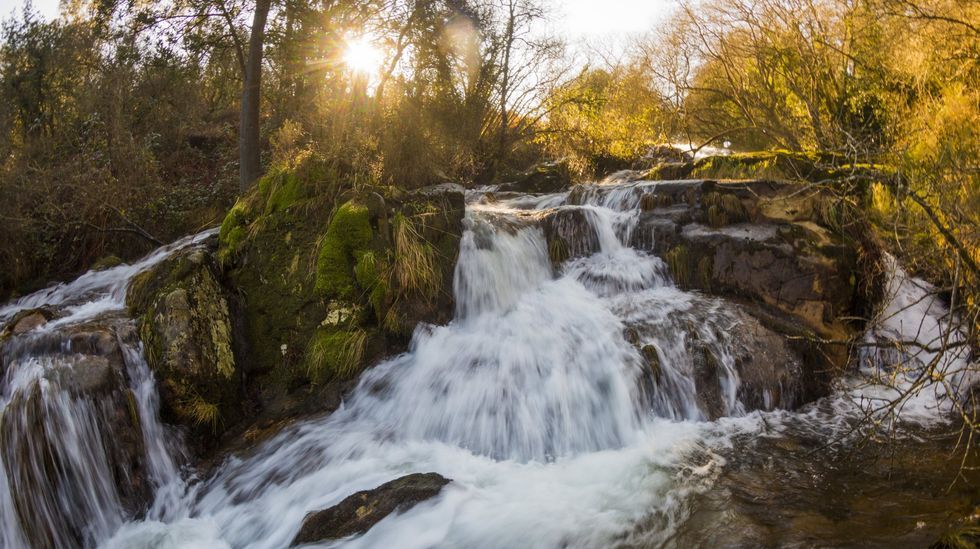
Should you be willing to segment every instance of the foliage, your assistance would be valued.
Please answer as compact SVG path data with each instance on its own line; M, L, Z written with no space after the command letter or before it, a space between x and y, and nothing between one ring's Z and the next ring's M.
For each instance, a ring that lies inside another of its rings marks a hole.
M315 382L322 382L330 378L348 378L355 374L362 365L362 360L367 339L367 332L359 328L335 331L324 328L317 331L311 340L309 349L307 353L307 365L309 378Z
M29 10L4 22L0 35L0 229L12 236L0 245L0 260L10 267L0 274L0 295L75 274L108 253L130 260L160 243L217 222L234 199L240 102L250 15L254 7L250 0L152 0L139 2L66 3L61 19L45 23ZM268 22L262 85L261 125L266 209L288 208L303 200L298 179L289 177L298 165L320 171L315 180L358 187L369 183L414 188L450 180L489 180L497 174L525 168L539 156L531 141L543 113L542 94L562 80L559 42L530 31L545 13L533 0L484 1L400 0L392 2L275 2ZM383 65L371 76L354 71L343 62L346 41L363 35L385 51ZM228 226L223 237L241 241L242 234Z
M234 145L234 132L220 108L200 85L203 67L164 50L142 49L138 43L107 28L99 18L80 17L44 23L28 9L20 19L4 21L0 34L0 229L6 237L0 245L0 259L7 267L0 275L0 295L77 272L101 256L112 254L129 260L159 244L216 221L228 203L233 189L226 159Z
M403 291L416 292L425 297L432 297L439 289L441 277L437 269L434 249L422 236L411 219L400 212L394 216L393 227L395 245L394 258L394 274L398 283L398 287Z
M584 71L548 98L549 114L546 131L537 139L549 156L568 159L574 170L581 175L591 175L605 167L603 163L622 162L624 167L641 159L649 147L669 139L671 130L664 98L657 88L651 74L641 64L635 63L630 65Z

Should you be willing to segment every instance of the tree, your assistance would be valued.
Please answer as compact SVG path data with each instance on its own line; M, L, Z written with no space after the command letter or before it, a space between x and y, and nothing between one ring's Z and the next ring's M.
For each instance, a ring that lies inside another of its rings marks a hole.
M244 69L239 143L240 179L240 192L245 193L261 175L260 113L263 49L265 34L265 29L272 0L256 0Z

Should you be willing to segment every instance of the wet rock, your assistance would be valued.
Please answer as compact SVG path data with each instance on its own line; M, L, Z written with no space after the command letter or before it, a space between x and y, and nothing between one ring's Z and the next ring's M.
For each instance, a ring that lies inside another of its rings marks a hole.
M655 382L659 382L662 378L662 369L659 354L655 346L651 345L645 345L640 348L641 355L645 360L652 378ZM637 343L633 342L634 346Z
M795 351L786 334L781 334L766 326L755 317L743 311L738 327L732 333L734 343L731 350L741 382L738 391L738 399L750 410L794 409L805 402L806 381L802 357Z
M826 340L846 337L852 329L840 318L860 315L856 310L863 298L858 283L865 269L859 258L874 256L873 247L859 229L843 230L828 212L834 208L831 197L812 193L804 203L795 200L799 185L766 181L726 183L694 181L661 183L635 189L633 195L624 199L623 209L640 209L638 224L632 231L631 246L664 258L678 287L755 301L799 319L809 329ZM540 219L555 264L597 252L600 244L587 208L565 207L546 212ZM590 193L601 192L602 187L572 191L579 203L596 199Z
M126 381L126 361L120 342L136 343L133 330L122 321L106 320L39 335L29 334L13 341L4 351L4 361L16 361L29 356L46 365L45 385L36 383L16 390L0 419L0 459L9 479L15 512L30 546L42 548L92 546L96 540L92 539L94 512L108 516L118 512L125 516L139 516L152 500L152 488L147 478L146 454L136 404Z
M718 359L709 346L696 339L690 339L687 348L692 360L692 376L695 384L698 407L708 420L715 420L731 412L727 408L725 399L722 393L723 376Z
M846 337L851 329L840 318L857 315L854 309L862 299L857 280L866 267L859 263L860 256L873 257L873 246L858 228L842 230L828 219L827 210L832 208L831 197L812 193L806 204L796 204L790 196L798 195L799 185L766 181L751 181L736 183L719 183L708 181L669 186L658 186L656 193L669 195L673 203L682 205L687 215L679 215L680 205L642 216L634 245L647 249L666 259L678 286L753 300L799 319L812 331L827 339ZM644 240L644 236L655 232L656 238Z
M45 324L49 321L57 317L57 313L51 309L42 307L40 308L24 310L14 315L0 331L0 341L12 335L20 335L39 327Z
M199 435L205 444L224 427L234 422L241 414L240 380L232 347L232 331L228 305L223 288L218 281L218 269L211 252L203 248L193 248L177 254L133 279L127 297L127 304L133 316L139 318L139 330L146 349L147 361L158 377L164 416L168 422L186 426Z
M567 163L563 161L539 164L519 177L517 181L502 184L497 188L503 192L538 193L553 193L560 192L571 186L572 182L571 173Z
M629 246L663 258L677 286L735 300L750 308L767 331L776 333L803 364L803 392L809 398L825 393L831 380L847 367L847 347L821 341L843 341L862 330L852 319L865 316L875 299L868 289L881 286L875 280L880 247L859 224L842 222L848 217L833 195L808 188L808 193L801 192L801 184L768 180L750 180L734 182L702 181L670 181L644 184L617 190L602 185L576 187L569 195L571 205L543 212L539 219L557 269L568 260L598 252L599 242L589 208L575 207L616 198L621 209L637 211L637 223L630 234ZM766 401L797 402L803 397L788 397L786 383L773 383L751 394L754 407L767 407Z
M420 503L437 496L446 485L452 481L434 473L408 475L384 484L374 489L355 493L331 508L307 515L300 531L294 540L293 545L340 539L365 533L373 526L392 513L403 512Z
M589 214L585 209L560 209L552 212L540 221L549 245L549 254L553 263L557 268L562 263L568 260L589 255L599 250L599 239L597 234L587 218Z

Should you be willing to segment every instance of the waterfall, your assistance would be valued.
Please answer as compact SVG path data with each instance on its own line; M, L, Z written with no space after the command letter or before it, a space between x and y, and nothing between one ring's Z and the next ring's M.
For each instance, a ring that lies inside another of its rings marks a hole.
M637 234L643 197L656 191L657 183L615 183L544 196L469 204L454 281L456 316L447 326L419 325L407 352L369 369L338 411L327 417L296 423L244 456L230 456L209 478L189 483L179 472L181 447L158 420L156 385L121 308L127 280L174 250L161 250L132 266L86 276L0 308L0 321L38 305L58 306L67 313L4 347L1 411L4 467L0 472L0 518L2 547L26 546L21 524L41 519L22 516L27 508L59 517L50 546L81 544L109 548L224 547L275 548L288 547L309 512L327 508L354 493L410 473L435 471L454 481L434 500L385 519L361 537L323 543L327 547L600 547L614 545L655 546L669 541L690 513L690 500L716 483L734 439L744 434L774 436L798 422L821 426L861 417L854 400L881 389L873 380L886 361L868 357L860 386L844 383L830 400L833 414L822 413L820 404L795 412L774 409L776 401L792 404L792 386L782 379L765 386L751 408L736 353L753 324L732 302L676 288L666 262L633 246L636 239L658 239L658 234ZM54 373L92 361L66 344L80 324L110 318L125 367L123 387L133 401L141 432L140 450L154 504L137 514L128 511L111 463L99 402L75 398ZM573 254L555 259L540 221L545 213L565 216ZM42 464L44 451L66 464L44 493L23 489L24 472ZM907 338L908 326L883 321L868 338ZM42 428L57 434L44 449L28 448L38 413ZM949 319L947 310L932 304L937 328ZM895 288L908 288L904 273ZM178 245L194 245L198 236Z
M175 458L181 455L180 445L160 422L157 389L131 322L122 315L126 288L131 277L187 246L195 245L212 233L187 238L151 254L139 262L99 272L90 272L70 283L57 285L0 308L0 325L22 312L39 307L58 308L61 316L4 341L0 358L0 465L0 548L95 546L115 533L126 522L138 516L162 518L177 507L183 485ZM139 503L156 493L156 502L151 509L142 509Z

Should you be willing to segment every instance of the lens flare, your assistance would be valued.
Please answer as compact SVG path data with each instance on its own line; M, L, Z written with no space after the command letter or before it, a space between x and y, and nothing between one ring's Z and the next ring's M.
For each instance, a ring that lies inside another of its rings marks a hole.
M374 74L379 72L383 58L381 51L366 37L349 38L343 57L344 62L352 71L366 74Z

